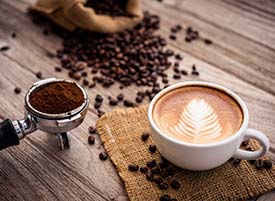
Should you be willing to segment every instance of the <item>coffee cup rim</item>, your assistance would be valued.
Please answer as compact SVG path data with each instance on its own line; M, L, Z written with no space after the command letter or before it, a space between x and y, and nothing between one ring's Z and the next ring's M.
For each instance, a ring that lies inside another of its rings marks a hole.
M171 85L168 87L162 90L154 96L154 97L150 103L148 109L148 116L149 122L152 128L159 135L160 135L167 140L171 141L174 143L190 147L207 147L220 146L226 144L231 141L235 139L240 137L246 128L247 128L249 120L249 115L247 107L243 100L235 93L227 88L217 84L209 82L201 81L184 81L186 82L182 82L175 84ZM158 127L153 118L153 111L155 103L159 100L160 97L169 92L178 88L185 87L187 86L204 86L220 90L227 94L235 100L239 105L240 106L243 113L243 120L242 124L237 132L231 136L227 138L220 141L202 144L196 144L182 141L167 135Z

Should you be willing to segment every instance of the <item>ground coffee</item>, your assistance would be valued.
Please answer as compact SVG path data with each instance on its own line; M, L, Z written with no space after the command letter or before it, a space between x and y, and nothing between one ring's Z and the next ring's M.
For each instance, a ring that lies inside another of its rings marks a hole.
M59 114L68 112L73 110L77 108L82 105L84 101L84 97L82 92L78 86L74 83L72 83L63 81L61 82L57 82L46 84L48 85L43 86L30 94L29 100L31 105L37 110L44 113L51 114Z

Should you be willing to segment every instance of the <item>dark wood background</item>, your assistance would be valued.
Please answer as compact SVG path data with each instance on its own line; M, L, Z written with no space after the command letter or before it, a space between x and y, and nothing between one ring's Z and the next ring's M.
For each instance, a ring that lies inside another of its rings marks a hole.
M164 0L162 4L155 0L143 0L143 8L161 16L161 28L159 33L168 39L170 48L182 53L184 57L181 67L190 70L193 63L200 71L200 77L187 76L175 82L190 80L203 80L217 83L229 88L239 94L247 104L251 115L249 126L263 132L270 138L271 148L268 155L275 161L275 138L274 133L275 115L275 0L269 0L213 0L209 1L203 0ZM88 127L95 124L97 116L92 104L83 124L71 132L72 147L68 151L59 151L55 136L38 131L30 135L21 142L20 146L9 148L0 152L0 200L93 200L128 200L127 195L113 165L109 160L104 162L97 159L101 149L98 135L95 147L87 145ZM46 36L42 35L43 28L32 23L30 18L26 14L27 7L34 3L34 0L0 0L0 46L9 45L11 49L0 54L0 119L8 118L15 119L22 118L24 114L24 96L29 88L37 79L34 73L41 71L44 77L68 78L67 72L58 73L54 71L54 67L60 65L57 59L48 57L49 52L55 54L56 50L61 47L61 39L52 34ZM212 39L214 44L207 46L201 41L196 41L189 44L184 41L184 31L179 34L176 41L169 40L170 28L177 24L181 24L185 30L189 25L200 31L200 36ZM106 96L116 96L120 91L116 85L107 91L100 86L88 90L92 101L97 93ZM122 90L128 98L134 99L138 87L131 87ZM275 194L271 192L261 196L258 200L275 200ZM22 88L22 94L14 95L14 89L17 85ZM102 109L107 112L114 109L105 102ZM10 34L17 32L17 37L13 39Z

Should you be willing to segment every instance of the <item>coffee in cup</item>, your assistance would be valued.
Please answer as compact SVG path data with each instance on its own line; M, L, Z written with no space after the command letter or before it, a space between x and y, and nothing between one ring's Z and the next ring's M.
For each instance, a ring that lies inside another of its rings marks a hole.
M153 111L153 118L157 126L166 134L178 140L190 143L199 144L211 143L223 140L235 134L241 126L243 121L243 116L241 107L232 97L220 90L205 86L192 86L192 85L175 89L161 96L155 104Z

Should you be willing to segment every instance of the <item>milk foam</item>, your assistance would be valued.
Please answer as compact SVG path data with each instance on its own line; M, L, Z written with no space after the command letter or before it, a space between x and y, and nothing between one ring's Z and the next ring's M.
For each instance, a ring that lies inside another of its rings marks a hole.
M192 99L186 106L183 110L178 121L176 125L170 127L170 132L175 135L188 137L192 142L196 142L207 141L220 137L222 134L222 128L217 115L213 109L205 100L201 99Z

